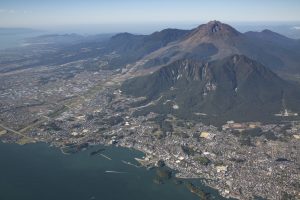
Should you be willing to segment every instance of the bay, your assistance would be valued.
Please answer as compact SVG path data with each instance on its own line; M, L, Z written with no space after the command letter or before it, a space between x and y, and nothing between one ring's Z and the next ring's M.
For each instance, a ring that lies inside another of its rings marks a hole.
M88 200L92 199L99 200L119 200L123 199L134 200L151 200L155 199L164 200L194 200L200 198L188 190L184 184L177 185L171 180L167 181L163 184L157 184L153 182L157 170L148 170L143 167L139 168L123 163L122 161L130 162L136 164L134 158L144 156L141 152L125 148L111 146L107 147L101 146L96 146L87 150L69 155L65 155L58 149L43 143L31 144L23 145L0 143L0 200L51 200ZM105 151L92 156L89 153L105 147ZM215 191L205 188L215 195L217 200L221 198ZM121 173L107 173L107 171L115 171ZM110 160L100 155L102 154L112 159Z

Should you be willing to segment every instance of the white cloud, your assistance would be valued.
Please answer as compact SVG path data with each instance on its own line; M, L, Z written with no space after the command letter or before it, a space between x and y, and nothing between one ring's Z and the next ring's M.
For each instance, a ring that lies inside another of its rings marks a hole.
M295 26L291 29L300 30L300 26Z

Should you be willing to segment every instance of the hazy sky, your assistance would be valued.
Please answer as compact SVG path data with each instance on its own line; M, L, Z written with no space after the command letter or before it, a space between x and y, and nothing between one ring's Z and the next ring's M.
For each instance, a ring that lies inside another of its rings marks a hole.
M123 24L146 23L183 22L203 22L215 19L226 22L235 21L300 21L300 0L0 0L0 27L43 27L52 26L75 25L108 24Z

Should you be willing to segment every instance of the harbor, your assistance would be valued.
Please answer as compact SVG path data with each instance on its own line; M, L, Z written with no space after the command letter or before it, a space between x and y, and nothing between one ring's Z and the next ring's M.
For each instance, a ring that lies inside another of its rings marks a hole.
M0 158L6 160L0 167L0 175L6 182L0 182L0 186L5 192L0 193L0 199L8 199L12 200L27 199L41 199L45 200L60 199L70 199L74 200L91 199L107 199L112 200L127 199L136 200L141 199L150 200L154 199L195 200L200 198L189 191L185 184L177 184L178 181L171 179L165 180L163 184L157 184L154 180L157 175L156 169L148 170L140 165L134 158L141 158L145 155L138 151L125 148L98 145L73 154L62 154L58 148L50 147L44 143L40 143L23 145L0 143ZM89 154L103 148L106 156L111 159L106 159L99 154L92 156ZM211 193L218 196L217 192L212 190ZM17 187L17 185L22 185L22 187Z

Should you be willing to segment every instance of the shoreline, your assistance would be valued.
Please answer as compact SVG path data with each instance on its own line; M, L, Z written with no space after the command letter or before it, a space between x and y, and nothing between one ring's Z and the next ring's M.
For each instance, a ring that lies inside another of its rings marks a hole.
M183 172L178 171L171 165L167 163L163 160L165 162L165 166L171 169L174 173L174 177L180 179L187 180L191 180L191 179L195 180L199 180L204 186L214 190L221 196L224 198L229 199L231 198L236 199L240 199L242 198L232 195L223 195L223 193L217 188L206 183L208 182L204 181L206 178L202 177L191 177L183 176L179 175ZM138 151L144 154L145 155L141 158L134 158L137 162L141 164L141 168L142 167L148 170L149 170L149 166L148 165L144 165L143 163L149 154L145 150L137 148L120 145L114 145L106 143L98 143L96 144L91 144L91 146L103 145L104 146L120 148L124 148L136 151ZM151 168L152 167L158 167L156 166L155 165L155 161L156 162L163 159L156 158L158 159L154 161L147 161ZM136 167L138 166L133 166L133 165L131 166ZM193 193L195 192L189 191Z
M127 146L118 144L119 145L114 145L107 143L103 143L99 142L101 143L89 143L89 147L87 149L90 147L98 146L98 145L106 147L125 148L131 150L137 151L143 154L142 158L138 158L134 157L134 161L135 160L141 165L139 166L135 165L131 163L130 165L133 167L139 168L143 168L147 170L157 167L155 164L158 161L163 159L156 158L155 160L150 160L146 161L147 164L145 165L145 158L150 155L145 150L137 148ZM175 167L164 161L165 162L165 166L169 168L174 173L174 177L178 179L187 180L199 180L202 184L204 186L210 189L215 191L219 195L227 199L233 198L234 199L240 199L235 196L227 195L225 197L219 189L208 184L206 182L204 177L194 177L182 176L181 174L182 172L176 170ZM63 154L68 155L72 155L72 153L66 153L62 150L64 147L57 146L53 144L52 144L55 148L59 148ZM40 141L47 144L51 144L46 142ZM123 160L121 160L121 162L128 165L128 164L123 162ZM197 194L191 191L189 192L193 193L198 196ZM73 153L75 154L83 150ZM189 188L186 189L190 190Z

